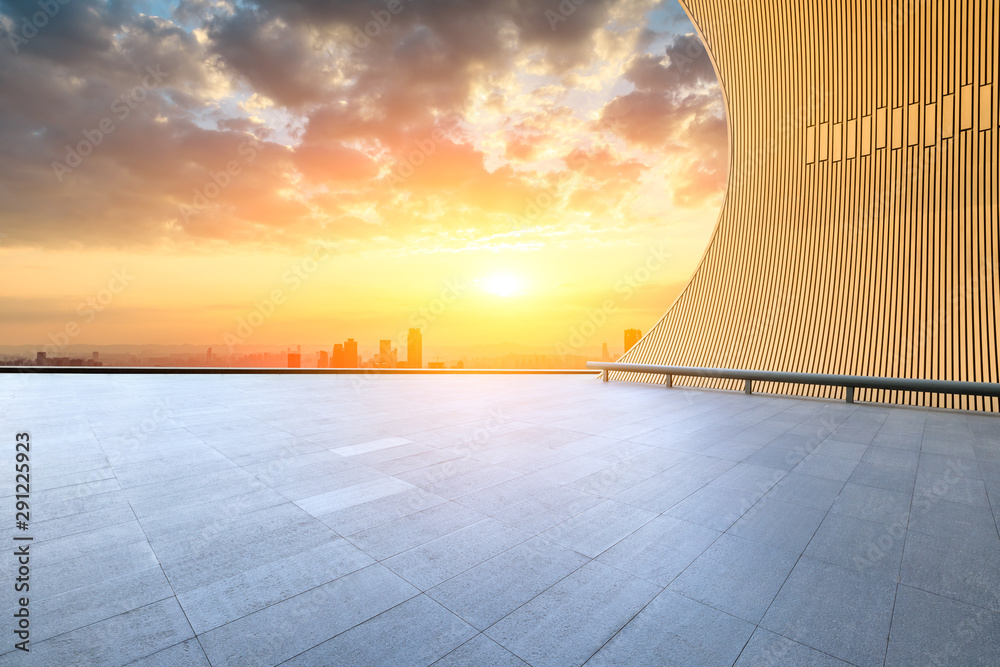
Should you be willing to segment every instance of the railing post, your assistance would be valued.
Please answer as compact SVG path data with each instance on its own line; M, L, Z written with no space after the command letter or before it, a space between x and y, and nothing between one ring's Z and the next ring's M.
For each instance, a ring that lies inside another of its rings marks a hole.
M995 398L1000 397L1000 383L996 383L846 375L822 373L815 373L669 366L665 365L587 362L586 369L601 370L605 383L609 380L610 370L619 370L624 373L664 375L664 387L673 387L673 376L721 379L728 381L743 379L745 393L751 396L753 392L753 382L801 384L828 387L831 392L838 387L845 388L845 399L848 404L854 404L858 389L869 389L971 396ZM143 371L138 368L117 369L113 368L96 369L48 368L18 367L12 371L0 365L0 374L7 372L99 372L114 373L116 369L127 373ZM182 372L203 372L196 369L173 369ZM654 377L649 382L656 382Z
M609 379L609 371L605 368L602 372L602 381L606 383Z

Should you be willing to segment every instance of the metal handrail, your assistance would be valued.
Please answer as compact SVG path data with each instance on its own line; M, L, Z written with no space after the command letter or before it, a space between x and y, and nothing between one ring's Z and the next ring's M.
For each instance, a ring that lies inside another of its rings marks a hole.
M929 393L993 397L1000 397L1000 383L986 383L978 382L900 378L774 371L674 366L647 364L600 362L587 362L587 368L602 371L603 382L609 381L609 371L632 372L663 375L667 376L666 386L672 386L672 376L705 377L710 378L744 380L744 392L752 394L752 381L846 387L846 402L854 403L854 389L859 388L907 391Z

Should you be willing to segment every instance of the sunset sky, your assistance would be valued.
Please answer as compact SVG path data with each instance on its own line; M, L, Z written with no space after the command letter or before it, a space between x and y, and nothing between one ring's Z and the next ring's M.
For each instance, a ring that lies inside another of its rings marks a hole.
M567 344L589 316L600 321L584 345L621 349L624 327L650 328L672 302L704 251L719 211L726 177L726 131L721 97L712 66L686 16L675 0L563 0L398 1L110 2L42 0L50 18L35 0L0 0L0 319L0 345L45 345L52 333L75 323L74 344L227 344L235 334L244 345L331 345L350 336L370 345L421 323L426 347L510 342L545 349ZM265 311L247 336L236 331L254 310ZM607 322L593 312L609 306Z

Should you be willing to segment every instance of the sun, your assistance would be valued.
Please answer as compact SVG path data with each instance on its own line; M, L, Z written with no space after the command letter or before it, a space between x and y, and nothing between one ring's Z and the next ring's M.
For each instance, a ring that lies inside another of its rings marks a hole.
M519 278L510 274L495 274L486 278L482 281L484 289L488 292L501 297L506 298L516 295L521 291L523 284Z

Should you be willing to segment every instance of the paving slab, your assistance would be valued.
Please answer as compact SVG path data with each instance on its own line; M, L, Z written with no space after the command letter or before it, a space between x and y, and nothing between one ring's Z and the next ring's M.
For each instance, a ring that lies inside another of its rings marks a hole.
M585 664L589 666L633 665L642 666L675 665L679 667L689 665L733 665L754 629L754 625L668 590L661 593Z
M668 589L757 625L798 560L798 556L787 551L730 535L723 535L685 569L670 585Z
M487 635L523 660L534 666L581 665L593 655L660 592L661 587L597 562L591 562L536 597L488 629Z
M896 587L895 582L869 574L858 572L803 556L797 563L759 625L766 629L855 665L867 667L884 664Z

